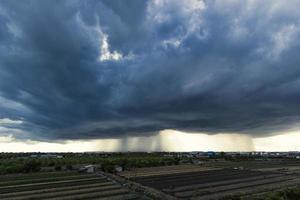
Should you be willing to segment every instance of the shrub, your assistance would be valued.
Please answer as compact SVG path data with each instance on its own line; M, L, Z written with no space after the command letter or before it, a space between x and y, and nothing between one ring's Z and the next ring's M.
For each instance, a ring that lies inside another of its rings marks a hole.
M296 186L298 187L284 189L280 191L274 192L270 192L258 199L261 200L293 200L300 199L300 186Z
M61 171L62 169L63 168L59 165L58 165L56 166L55 167L55 171Z
M66 168L68 170L72 170L73 169L72 165L67 165Z
M25 161L24 168L24 172L28 173L31 172L36 172L40 171L41 167L41 163L35 160L30 160L26 162Z

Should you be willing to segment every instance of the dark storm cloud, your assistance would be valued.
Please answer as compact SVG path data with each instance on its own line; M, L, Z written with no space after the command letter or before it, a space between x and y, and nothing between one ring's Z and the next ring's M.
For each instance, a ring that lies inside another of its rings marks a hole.
M300 70L299 52L300 48L300 15L297 9L300 5L298 1L193 1L85 1L26 1L2 0L0 4L0 135L12 135L20 139L48 140L122 137L124 135L149 135L165 129L212 133L229 132L262 135L270 134L290 128L299 122L300 110L299 102Z

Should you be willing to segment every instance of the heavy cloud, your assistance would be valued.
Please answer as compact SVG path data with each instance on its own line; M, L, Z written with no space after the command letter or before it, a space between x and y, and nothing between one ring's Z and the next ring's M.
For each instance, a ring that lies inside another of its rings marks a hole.
M126 135L150 135L165 129L172 129L195 132L220 133L242 133L260 136L268 134L275 134L295 126L299 122L300 112L300 56L300 22L299 1L266 0L242 1L232 0L220 1L182 0L129 1L105 0L101 1L3 0L0 3L0 135L11 135L19 139L52 140L100 138L114 138Z

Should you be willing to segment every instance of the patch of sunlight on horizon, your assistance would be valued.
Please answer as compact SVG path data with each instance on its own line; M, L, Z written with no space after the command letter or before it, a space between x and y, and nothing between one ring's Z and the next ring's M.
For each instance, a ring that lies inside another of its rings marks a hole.
M300 133L299 131L295 131L285 134L277 135L264 138L257 138L253 139L254 143L255 146L257 151L300 151Z
M254 138L250 135L242 134L219 134L211 135L203 133L189 133L173 130L163 130L158 135L138 137L128 136L118 139L77 140L69 140L62 143L56 142L22 141L16 141L10 137L0 137L0 152L73 152L96 151L118 152L119 151L145 151L149 152L156 151L300 151L300 132L297 131L275 136Z
M254 151L255 149L253 144L252 137L248 135L236 134L222 134L210 135L202 133L188 133L172 130L165 130L161 132L161 133L165 151L200 151L198 150L205 151Z

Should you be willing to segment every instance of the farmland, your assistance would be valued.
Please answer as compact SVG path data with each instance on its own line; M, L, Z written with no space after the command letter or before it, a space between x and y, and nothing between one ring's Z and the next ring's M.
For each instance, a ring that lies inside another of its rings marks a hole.
M199 199L203 200L210 199L220 199L232 197L232 196L247 197L253 194L265 193L265 192L290 186L300 185L300 174L290 173L286 173L274 171L241 170L235 169L219 169L201 170L189 172L177 173L163 173L159 174L157 169L152 170L158 174L146 176L150 173L148 168L143 175L132 178L135 181L143 185L157 189L173 196L179 199Z
M125 171L121 173L119 173L119 175L130 179L136 177L142 177L158 175L169 174L174 174L188 172L192 172L205 171L214 169L216 168L210 167L200 166L189 164L181 164L181 165L161 166L155 167L135 168L131 170Z
M0 158L0 200L49 199L65 200L72 199L152 199L163 200L186 199L234 199L243 199L250 200L254 199L265 200L276 195L280 197L293 196L285 200L296 199L300 196L300 159L285 157L276 158L272 157L242 156L228 156L220 154L210 157L191 157L190 155L173 153L112 153L52 154L3 154ZM80 169L87 166L93 166L97 169L91 173L79 173Z
M131 191L127 188L116 182L108 179L104 176L99 174L82 174L75 172L53 172L49 173L41 173L21 175L22 174L14 175L4 175L0 177L0 200L16 200L39 199L71 200L78 199L95 199L110 200L117 199L115 200L130 199L150 199L142 195Z

